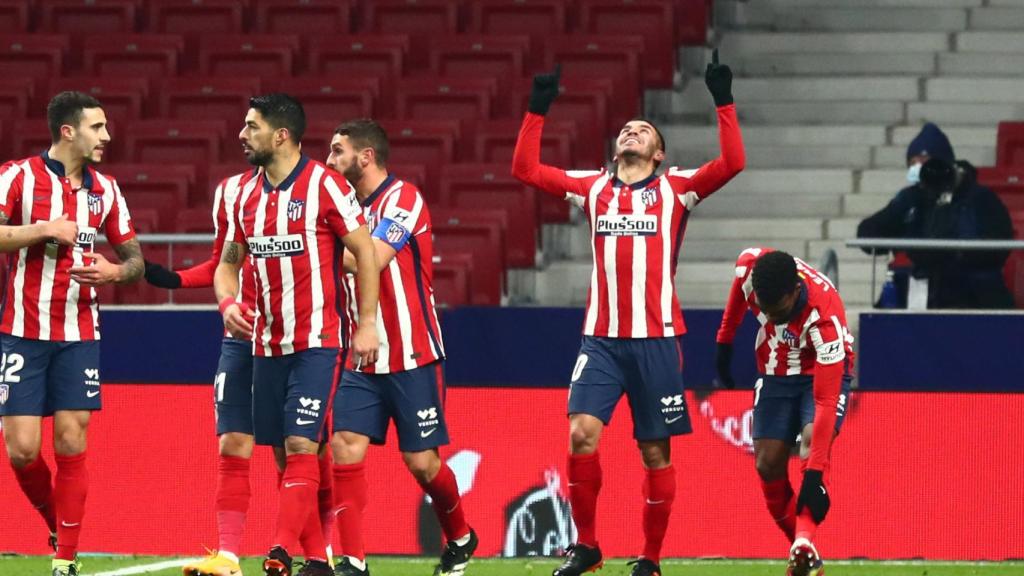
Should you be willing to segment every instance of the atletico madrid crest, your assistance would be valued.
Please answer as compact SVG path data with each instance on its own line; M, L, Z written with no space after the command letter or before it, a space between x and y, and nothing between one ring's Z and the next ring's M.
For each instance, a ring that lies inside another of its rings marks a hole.
M657 204L658 198L657 189L653 188L646 188L641 194L641 199L643 203L647 206L652 206Z
M88 200L88 204L89 212L93 215L100 215L103 210L103 203L101 195L93 194L87 194Z
M287 216L292 221L298 221L303 218L304 210L304 200L290 200L287 209Z

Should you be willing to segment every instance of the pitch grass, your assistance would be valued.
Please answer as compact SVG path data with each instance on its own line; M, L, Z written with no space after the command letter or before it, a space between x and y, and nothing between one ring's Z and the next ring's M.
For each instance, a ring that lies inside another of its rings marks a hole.
M990 563L891 562L835 561L827 564L829 576L1024 576L1024 562ZM784 576L786 563L780 561L750 560L667 560L661 565L666 576ZM533 560L475 559L467 571L467 576L548 576L558 564L557 559L544 559ZM368 561L373 576L430 576L436 560L419 558L373 557ZM156 563L176 560L176 558L144 556L129 557L90 556L82 559L84 576L88 576ZM0 576L32 576L49 574L50 557L38 557L0 556ZM631 570L624 559L611 559L595 576L628 576ZM262 572L260 558L244 558L242 564L243 572L248 576L259 576ZM180 566L144 573L153 576L181 576Z

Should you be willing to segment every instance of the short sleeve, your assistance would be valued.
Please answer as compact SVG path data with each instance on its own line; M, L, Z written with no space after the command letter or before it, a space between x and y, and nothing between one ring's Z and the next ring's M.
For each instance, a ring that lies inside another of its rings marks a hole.
M9 162L0 167L0 209L6 216L8 221L13 220L21 200L23 176L22 177L23 168L13 162Z
M401 187L393 193L384 201L380 216L379 222L371 235L390 245L396 252L401 250L412 236L429 233L429 225L425 216L424 203L422 197L413 185L404 183Z
M365 225L365 220L354 190L346 180L340 180L332 174L325 172L321 187L321 207L324 218L329 228L340 238Z
M113 194L113 199L110 211L104 223L104 232L107 238L112 245L121 245L135 237L135 232L127 205L116 181L111 178L110 183Z
M818 364L826 365L837 364L846 358L844 330L838 317L834 315L827 315L819 319L810 329L809 334L814 347Z

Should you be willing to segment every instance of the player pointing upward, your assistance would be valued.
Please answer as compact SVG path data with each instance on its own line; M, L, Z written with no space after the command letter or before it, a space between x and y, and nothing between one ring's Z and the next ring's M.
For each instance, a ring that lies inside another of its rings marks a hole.
M570 421L571 453L568 459L569 495L579 538L553 576L575 576L601 566L602 558L595 530L596 502L603 478L598 449L599 439L620 397L626 393L632 410L634 430L646 472L642 490L646 503L643 514L644 548L632 571L633 576L660 575L660 553L675 493L675 473L670 460L670 436L691 433L682 380L682 356L679 338L686 330L674 289L674 274L689 212L743 169L745 157L731 92L731 71L718 63L716 51L704 77L718 110L721 156L694 171L670 168L659 177L655 171L665 158L665 142L654 124L640 117L624 124L615 142L614 171L566 171L539 163L544 116L558 94L559 70L535 77L529 108L522 124L514 154L512 172L519 180L566 199L584 211L591 227L594 264L581 349L571 381L568 410Z

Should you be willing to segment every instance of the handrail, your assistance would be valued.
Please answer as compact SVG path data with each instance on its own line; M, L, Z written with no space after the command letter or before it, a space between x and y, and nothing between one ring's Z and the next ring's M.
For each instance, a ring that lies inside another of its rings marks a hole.
M957 250L1019 250L1024 249L1024 240L973 240L951 239L906 239L884 238L855 238L844 241L846 246L852 248L876 248L890 250L911 250L918 249L948 251ZM877 278L876 267L878 253L872 250L871 282L869 286L869 303L875 303L875 286Z

